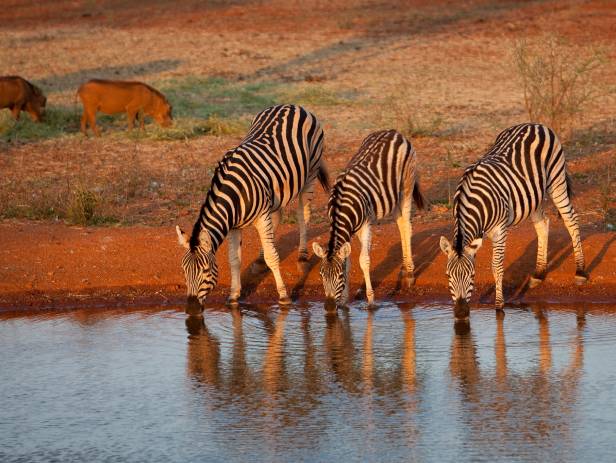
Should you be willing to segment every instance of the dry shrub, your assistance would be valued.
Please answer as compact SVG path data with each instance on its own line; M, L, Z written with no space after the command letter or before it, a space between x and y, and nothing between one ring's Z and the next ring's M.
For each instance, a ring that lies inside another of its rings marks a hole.
M594 84L592 79L596 71L604 62L604 53L596 48L572 47L564 39L550 35L546 35L534 40L521 40L516 42L514 52L514 63L524 88L525 105L530 121L547 124L558 133L568 135L572 129L576 119L581 116L588 103L599 95L599 90Z
M437 137L441 135L441 131L444 122L442 117L438 115L427 116L418 106L408 99L406 86L399 86L385 102L381 109L381 124L392 127L404 135L409 138Z

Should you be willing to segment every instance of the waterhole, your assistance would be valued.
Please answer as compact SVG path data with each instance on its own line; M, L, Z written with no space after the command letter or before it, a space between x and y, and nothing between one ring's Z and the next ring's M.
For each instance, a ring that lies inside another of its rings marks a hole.
M470 325L454 325L451 308L384 303L376 311L364 311L360 306L328 315L318 303L290 308L245 305L233 310L223 307L206 309L201 317L187 317L182 308L89 310L32 314L0 314L0 461L120 461L176 462L201 461L250 462L343 461L615 461L613 438L616 433L616 306L550 306L508 309L503 318L491 310L473 310Z

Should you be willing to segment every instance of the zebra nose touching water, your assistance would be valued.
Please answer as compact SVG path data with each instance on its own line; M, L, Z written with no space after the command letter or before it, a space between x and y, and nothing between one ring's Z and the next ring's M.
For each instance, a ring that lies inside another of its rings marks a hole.
M325 189L329 190L328 173L322 161L324 135L321 127L315 116L301 107L292 105L281 105L269 108L258 114L253 121L248 133L239 146L227 152L216 168L212 180L211 185L190 236L176 226L179 243L186 249L182 264L186 280L189 301L198 301L201 305L209 293L216 287L218 274L215 253L224 239L228 238L228 252L231 275L230 303L237 303L241 292L240 270L241 260L241 229L254 224L260 237L265 264L273 271L281 305L291 302L281 276L278 253L274 245L274 233L280 218L281 209L294 199L298 198L297 220L299 227L299 260L305 260L307 256L307 225L310 215L314 183L317 177Z
M400 232L403 259L401 271L403 286L409 288L414 282L414 266L411 251L411 205L414 198L419 209L423 208L424 201L416 180L416 154L410 142L401 134L393 130L374 132L364 140L357 154L351 159L343 173L339 175L331 192L328 203L328 214L330 221L329 241L326 249L314 241L313 248L316 255L322 259L320 272L326 296L326 307L333 308L346 305L348 301L351 237L357 233L361 242L360 266L364 275L368 304L374 304L374 294L370 277L371 225L376 221L394 215Z
M498 135L494 144L480 160L468 167L459 182L454 197L453 213L454 217L453 244L442 236L439 245L448 258L446 270L450 293L455 303L455 318L467 318L469 314L468 304L474 288L475 257L485 235L493 242L492 270L495 282L495 298L496 308L502 308L504 304L502 285L505 246L508 229L530 217L534 225L538 238L537 265L530 284L532 288L544 280L547 269L548 229L549 222L544 213L543 200L549 195L563 220L572 240L576 267L575 282L582 285L588 278L586 272L577 216L571 203L572 191L561 144L552 130L540 124L522 124L509 128Z

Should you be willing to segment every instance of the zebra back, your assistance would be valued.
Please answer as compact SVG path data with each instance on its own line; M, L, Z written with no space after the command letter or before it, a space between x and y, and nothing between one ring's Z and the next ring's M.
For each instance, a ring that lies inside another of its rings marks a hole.
M328 256L332 255L357 232L366 221L379 220L389 216L398 205L406 189L413 188L416 162L415 152L410 142L401 134L394 130L385 130L372 133L364 139L359 150L352 158L343 172L338 176L330 194L328 205L328 213L331 224L330 238L328 245ZM413 192L417 203L423 205L423 198L418 189Z
M459 256L467 244L487 233L497 226L510 226L519 223L540 207L546 193L562 182L566 182L565 160L560 142L552 130L541 124L526 123L514 126L501 132L483 157L466 169L459 182L454 195L453 211L455 224L454 235L455 249Z
M321 166L324 134L315 116L300 106L290 105L279 105L264 110L255 117L247 135L237 147L228 151L218 163L213 174L211 185L194 226L190 241L192 250L199 245L201 231L209 232L214 252L231 229L247 226L266 211L272 212L286 205L299 194L307 183L312 182L319 176L323 184L327 182L326 171Z

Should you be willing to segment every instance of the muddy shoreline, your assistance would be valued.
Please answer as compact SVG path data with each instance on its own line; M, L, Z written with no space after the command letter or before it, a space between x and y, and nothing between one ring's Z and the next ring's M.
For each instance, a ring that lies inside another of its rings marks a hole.
M63 225L12 221L0 224L0 308L3 312L48 309L174 305L183 305L185 287L179 263L183 251L177 244L173 227L82 228ZM504 289L508 304L571 302L594 303L613 303L616 299L616 234L588 227L582 229L587 266L591 276L590 282L578 288L573 282L574 268L569 237L562 226L551 226L548 275L543 285L532 290L528 288L528 277L535 267L536 239L531 224L524 224L511 233L507 245ZM400 258L399 237L395 224L385 224L375 229L372 259L372 276L377 299L421 303L449 303L444 272L445 259L438 247L438 237L449 234L449 225L444 223L414 225L413 245L417 282L409 291L397 291ZM299 268L296 259L297 231L294 225L282 224L277 233L283 276L294 301L298 303L322 300L322 291L316 256L311 256L309 263ZM258 253L258 238L251 228L243 235L243 302L250 304L274 304L278 300L273 278L268 271L255 273L252 265ZM472 304L489 305L493 300L493 282L490 267L491 249L487 239L485 246L479 251L476 288ZM224 243L218 253L220 272L219 285L209 299L212 306L225 303L229 282L226 247ZM356 261L359 247L354 240L352 256L351 296L355 295L364 281ZM326 227L322 224L311 227L310 240L326 241Z

